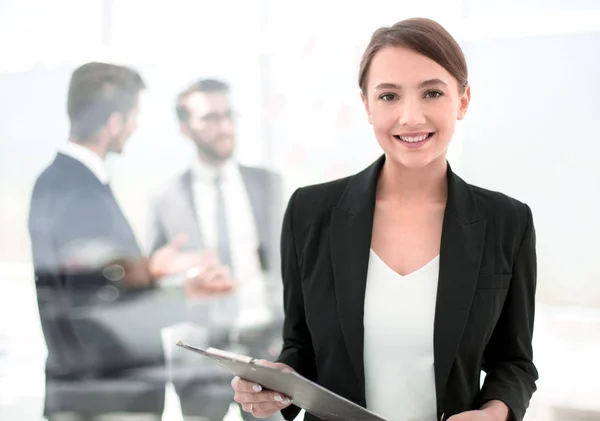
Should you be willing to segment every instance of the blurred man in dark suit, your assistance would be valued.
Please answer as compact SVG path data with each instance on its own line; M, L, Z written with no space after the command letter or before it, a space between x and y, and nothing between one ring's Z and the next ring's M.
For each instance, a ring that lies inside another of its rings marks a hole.
M111 190L104 161L108 153L119 153L136 128L139 94L146 87L139 74L130 68L106 63L88 63L75 70L71 78L68 95L68 113L71 125L69 140L35 182L30 204L29 225L40 316L47 347L45 415L52 421L90 421L101 415L103 420L160 420L164 403L164 360L161 341L159 315L178 307L176 303L161 307L167 302L155 293L159 280L166 276L177 274L194 260L194 254L180 252L179 248L185 239L179 237L164 245L148 258L143 256L134 234Z
M196 299L189 319L207 332L204 345L234 350L261 358L273 358L278 352L278 342L281 336L282 311L278 256L278 239L280 227L282 201L279 176L265 169L241 165L234 157L235 141L234 115L230 102L228 85L218 80L206 79L193 84L177 97L176 112L182 134L194 143L196 152L191 165L185 172L170 183L153 204L149 238L150 248L153 252L184 233L189 239L184 248L204 255L202 281L209 282L216 272L235 283L235 289L225 296ZM214 371L206 367L174 361L172 371L174 384L182 404L182 410L186 420L208 419L218 421L226 414L233 397L229 385L232 377L223 371Z

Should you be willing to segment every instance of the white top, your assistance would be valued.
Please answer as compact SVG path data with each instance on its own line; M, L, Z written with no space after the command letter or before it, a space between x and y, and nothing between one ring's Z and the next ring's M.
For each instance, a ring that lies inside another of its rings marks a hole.
M255 219L244 181L241 174L237 163L230 160L221 167L221 187L223 194L228 228L232 270L235 279L238 284L237 290L239 301L238 325L266 323L271 316L267 309L267 293L258 254L259 242ZM217 199L217 190L214 183L217 175L217 169L206 165L197 160L192 164L193 188L193 193L197 217L206 247L214 250L218 249L217 217L216 213Z
M80 162L84 165L104 184L108 184L109 180L108 172L104 161L101 157L91 150L79 144L69 141L60 147L59 152L72 158Z
M436 403L433 338L435 308L439 270L439 256L421 268L405 276L400 275L385 264L373 250L371 249L368 270L364 314L364 356L367 406L370 410L391 421L436 421Z

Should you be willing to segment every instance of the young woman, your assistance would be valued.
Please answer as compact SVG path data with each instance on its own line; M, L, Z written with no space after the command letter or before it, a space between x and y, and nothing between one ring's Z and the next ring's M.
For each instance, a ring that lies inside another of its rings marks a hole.
M464 119L470 99L465 58L457 43L442 26L428 19L410 19L375 31L362 59L359 80L363 103L384 156L363 171L348 178L296 190L289 202L281 234L285 306L284 347L276 366L289 368L392 421L418 420L487 421L522 420L539 376L532 361L532 337L536 280L535 231L529 206L500 193L469 185L452 171L445 157L458 120ZM287 398L235 377L232 384L243 409L262 419L280 410L288 421L300 412ZM481 370L487 372L484 384L480 384ZM305 420L317 419L309 413Z

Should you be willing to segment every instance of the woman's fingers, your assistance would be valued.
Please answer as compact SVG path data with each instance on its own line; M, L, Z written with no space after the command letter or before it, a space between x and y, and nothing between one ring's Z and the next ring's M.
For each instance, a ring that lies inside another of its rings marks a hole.
M262 387L254 382L250 382L241 378L237 376L232 380L231 384L235 392L252 392L257 393L262 391Z
M242 409L246 412L251 413L254 417L259 418L265 418L269 417L287 407L292 403L290 402L286 403L272 402L261 402L259 403L246 403L242 404Z
M234 397L235 401L242 404L249 403L255 403L255 405L259 403L273 403L273 402L286 404L289 403L289 399L281 394L276 392L269 391L257 392L259 393L253 392L252 393L246 392L236 392Z
M257 418L266 418L283 409L291 404L291 400L287 397L280 393L264 389L258 384L236 377L232 380L231 384L235 392L234 400L242 405L243 410L250 413Z

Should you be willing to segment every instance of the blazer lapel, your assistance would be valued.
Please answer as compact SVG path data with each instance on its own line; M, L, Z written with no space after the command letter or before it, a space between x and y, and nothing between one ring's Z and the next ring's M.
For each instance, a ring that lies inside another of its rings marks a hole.
M464 181L454 174L448 165L448 197L443 224L440 255L440 266L434 326L434 353L436 389L438 408L442 407L447 380L454 361L470 309L477 282L484 245L485 229L485 221L478 216L476 203L472 190Z
M371 241L377 180L384 161L383 156L367 169L356 175L350 180L336 208L332 211L330 232L331 254L335 291L339 318L346 346L357 378L362 400L364 400L365 388L364 365L364 329L363 324L364 304L370 245Z
M440 256L440 268L435 315L434 338L435 379L438 408L442 407L445 388L469 313L477 282L484 244L485 222L479 215L474 195L469 185L453 173L448 164L448 198L443 223ZM336 208L332 211L330 236L332 267L339 319L348 353L360 387L361 399L365 401L364 348L364 304L369 255L372 233L376 188L379 174L385 160L383 155L379 160L362 172L351 178Z

